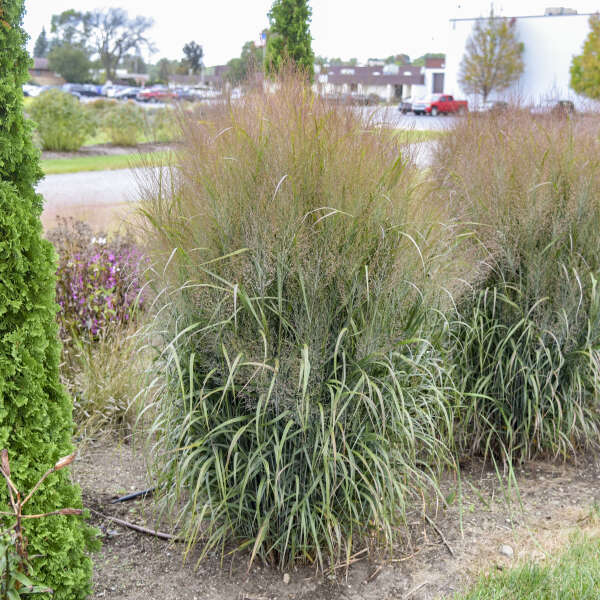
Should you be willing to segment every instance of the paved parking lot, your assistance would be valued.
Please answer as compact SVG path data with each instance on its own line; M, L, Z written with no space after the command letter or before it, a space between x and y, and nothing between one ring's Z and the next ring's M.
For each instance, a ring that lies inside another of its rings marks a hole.
M428 116L404 115L399 112L395 106L390 107L357 107L357 111L362 111L365 115L370 116L378 122L385 122L397 128L405 129L424 130L443 130L450 127L457 117L445 116L432 117Z

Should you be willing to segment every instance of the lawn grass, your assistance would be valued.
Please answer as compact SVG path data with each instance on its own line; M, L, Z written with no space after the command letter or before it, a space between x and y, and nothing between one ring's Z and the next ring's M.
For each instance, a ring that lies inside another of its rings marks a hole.
M84 147L97 145L110 144L111 141L106 131L102 128L98 128L96 132L93 136L88 137L83 144ZM152 143L157 141L152 136L146 132L141 132L138 138L138 143Z
M164 165L169 159L169 151L158 151L150 153L139 153L93 156L88 156L69 158L47 159L41 161L41 167L46 175L70 173L85 171L112 170L130 168L150 164L157 165Z
M566 551L540 564L530 562L507 571L483 577L470 591L463 595L454 596L454 600L594 600L600 597L600 537L590 537L579 534L574 538Z
M418 143L435 140L446 134L446 131L431 130L401 129L397 129L393 132L405 143Z

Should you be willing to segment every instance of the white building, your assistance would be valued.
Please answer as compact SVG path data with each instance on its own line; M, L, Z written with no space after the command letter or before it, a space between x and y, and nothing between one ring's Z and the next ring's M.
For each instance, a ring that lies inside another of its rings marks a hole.
M515 21L517 38L524 44L523 57L525 68L520 80L504 92L490 94L490 99L515 100L527 105L544 103L567 99L573 100L579 106L588 102L573 92L569 86L571 61L573 56L581 53L584 42L590 30L588 21L591 14L578 14L570 8L547 9L545 15L509 17ZM450 19L450 31L446 63L445 93L452 94L457 98L466 98L465 93L458 82L459 68L464 54L467 41L471 34L476 18ZM478 103L481 99L469 97L471 103Z

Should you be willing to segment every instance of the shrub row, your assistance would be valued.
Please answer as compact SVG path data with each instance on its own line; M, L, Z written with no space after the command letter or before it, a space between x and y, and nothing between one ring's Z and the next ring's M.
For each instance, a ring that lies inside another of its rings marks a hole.
M104 99L96 100L87 104L82 104L70 94L56 89L44 92L32 100L30 107L31 118L36 122L36 130L42 149L57 151L74 151L80 148L86 140L95 135L98 130L102 131L111 144L125 146L134 146L144 139L159 142L174 140L175 123L174 111L166 107L161 109L145 110L133 102L120 102Z

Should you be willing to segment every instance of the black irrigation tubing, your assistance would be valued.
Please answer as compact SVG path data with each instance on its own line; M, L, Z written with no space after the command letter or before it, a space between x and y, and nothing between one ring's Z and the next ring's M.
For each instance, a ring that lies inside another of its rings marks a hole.
M120 497L111 501L111 504L119 503L121 502L125 502L139 498L145 498L153 495L153 494L156 489L156 486L140 491L139 491L126 495Z

